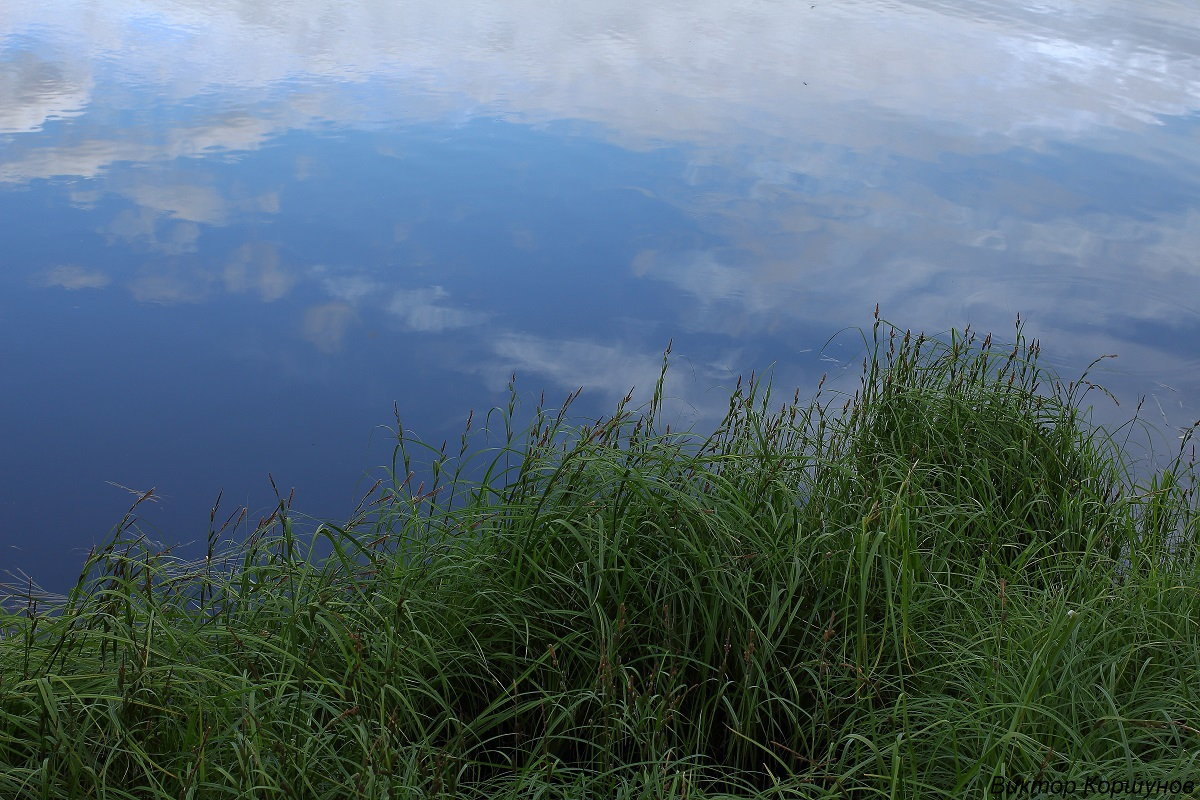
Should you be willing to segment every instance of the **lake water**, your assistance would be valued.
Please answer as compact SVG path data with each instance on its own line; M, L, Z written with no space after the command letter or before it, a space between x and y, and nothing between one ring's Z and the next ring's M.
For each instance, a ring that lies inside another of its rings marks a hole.
M555 398L584 385L584 410L599 414L630 388L652 385L667 340L675 339L671 408L700 425L721 411L737 374L774 365L776 383L805 389L862 355L850 327L869 325L876 302L894 323L933 332L968 323L1007 336L1019 312L1055 366L1076 371L1098 354L1115 353L1098 377L1123 400L1121 418L1145 395L1144 415L1167 430L1200 417L1200 17L1195 0L658 0L591 0L586 3L366 0L2 0L0 37L0 570L22 570L61 590L134 499L126 489L155 489L161 501L140 508L143 529L165 542L202 541L214 497L261 512L273 503L267 473L309 514L344 520L388 456L392 404L429 441L455 435L468 412L502 403L511 373L527 394Z

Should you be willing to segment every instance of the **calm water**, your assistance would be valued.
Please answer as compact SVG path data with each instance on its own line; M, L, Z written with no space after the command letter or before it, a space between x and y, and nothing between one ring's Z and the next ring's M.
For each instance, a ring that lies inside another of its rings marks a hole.
M631 387L652 384L665 342L675 338L674 410L700 423L720 411L735 375L774 363L777 383L807 388L860 353L847 327L868 325L875 303L897 324L934 331L968 323L1006 335L1019 311L1053 363L1074 371L1101 353L1118 353L1099 377L1125 401L1120 417L1144 394L1146 417L1169 429L1200 417L1200 13L1192 0L685 0L592 0L586 3L365 0L3 0L0 28L0 570L24 570L61 589L133 499L126 489L157 487L160 503L142 508L143 527L165 542L202 540L215 494L259 512L271 504L268 472L313 515L344 519L388 456L392 402L428 440L455 434L469 410L500 404L511 372L528 392L560 396L582 384L597 414Z

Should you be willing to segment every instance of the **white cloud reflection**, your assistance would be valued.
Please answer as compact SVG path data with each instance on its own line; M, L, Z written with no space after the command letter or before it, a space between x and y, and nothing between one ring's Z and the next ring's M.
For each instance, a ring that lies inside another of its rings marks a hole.
M283 264L276 245L267 242L240 245L225 267L223 278L226 289L231 292L238 293L253 291L265 302L275 301L287 294L296 282L296 276Z
M17 50L10 59L3 59L4 50L0 49L0 135L41 130L47 121L74 117L84 112L91 90L91 79L86 63L72 59L48 59L27 51ZM0 37L5 33L13 35L15 30L6 31L0 27ZM5 42L0 38L0 48Z
M938 0L776 3L759 0L611 0L566 6L528 0L459 3L311 0L182 0L125 4L107 0L7 0L0 24L0 56L13 66L0 77L0 181L19 183L54 176L88 177L137 206L112 220L108 234L171 255L193 252L204 227L223 225L245 210L278 211L278 192L244 197L165 169L146 182L119 180L116 164L164 165L176 159L258 149L289 130L336 124L359 129L437 121L454 125L482 115L535 125L563 119L593 123L595 135L636 150L678 144L689 154L685 174L648 180L638 190L675 207L725 243L713 249L648 243L630 266L633 278L674 285L692 301L677 317L683 327L740 336L804 322L831 330L862 318L878 300L898 318L948 325L970 318L1002 330L1018 309L1054 335L1056 345L1093 353L1101 341L1159 369L1186 367L1191 357L1157 354L1126 331L1139 322L1194 330L1200 317L1185 298L1200 297L1200 216L1185 208L1102 212L1065 177L1049 174L947 190L949 180L972 181L979 166L946 167L946 158L1025 153L1052 155L1066 145L1194 176L1200 165L1193 120L1200 111L1200 17L1190 2L1118 0ZM304 334L326 353L339 350L354 315L374 302L408 331L437 333L476 327L487 313L457 306L443 285L397 286L378 277L321 276L330 302L307 311ZM560 376L555 380L626 383L645 369L641 359L605 344L559 343L510 331L489 341L500 362ZM136 279L134 296L159 302L196 299L214 286L277 300L293 288L298 274L277 260L236 256L212 276L163 274ZM190 110L161 134L139 140L122 121L151 89L162 103ZM531 249L544 234L520 228L513 244ZM310 176L321 166L298 160L287 180ZM100 64L116 74L116 90L96 80ZM61 120L68 135L42 136L51 120ZM32 52L24 43L34 38L54 45Z
M207 300L211 295L210 282L205 275L201 275L172 266L155 272L138 276L129 281L128 288L134 298L140 302L159 304L197 303Z
M348 328L357 318L356 312L350 305L340 302L334 302L311 307L305 313L303 324L303 336L325 354L334 354L342 350Z
M944 131L939 150L955 139L967 150L1073 136L1104 127L1136 128L1200 110L1200 34L1194 9L1164 0L1136 4L1120 0L1023 7L1008 0L890 3L873 0L817 4L714 0L650 4L621 0L560 8L529 0L498 4L475 1L451 10L431 0L345 4L331 0L192 0L124 6L108 0L64 0L51 6L32 0L8 0L0 37L22 67L0 86L0 108L21 109L53 97L52 106L83 108L92 92L93 65L117 58L122 80L154 87L167 101L180 102L220 88L243 94L251 113L222 112L180 127L164 142L142 143L137 160L257 146L275 132L325 119L359 125L480 113L515 114L527 120L582 119L598 122L624 143L674 141L728 147L749 137L895 149L888 113L899 119L917 117ZM105 161L102 142L90 142L93 158L72 161L64 148L41 160L29 152L3 173L10 181L68 168L87 175ZM381 105L379 94L330 91L321 82L365 82L395 80L404 100ZM55 30L58 57L34 57L19 48L21 33ZM50 111L7 123L9 130L37 130ZM286 81L289 99L263 114L263 101ZM127 134L105 143L119 150L130 145ZM859 105L877 109L870 117L848 112Z
M649 350L644 343L618 342L599 342L576 339L560 339L515 332L501 332L487 340L488 355L471 370L477 372L491 391L501 391L515 373L521 386L533 376L538 380L547 380L565 395L582 387L588 399L607 404L631 391L634 408L648 402L661 375L663 352ZM696 363L676 357L666 374L663 386L663 408L668 417L685 424L718 419L728 408L728 395L709 390L716 382L731 382L732 373L719 362ZM600 413L606 413L610 408L602 405Z
M34 278L34 285L44 287L57 287L72 290L104 288L111 283L111 277L104 271L86 268L78 265L67 264L55 266L41 273Z
M439 285L427 288L396 291L387 307L387 311L399 319L406 329L421 332L441 332L478 324L484 320L484 315L444 305L442 301L449 297L449 292Z

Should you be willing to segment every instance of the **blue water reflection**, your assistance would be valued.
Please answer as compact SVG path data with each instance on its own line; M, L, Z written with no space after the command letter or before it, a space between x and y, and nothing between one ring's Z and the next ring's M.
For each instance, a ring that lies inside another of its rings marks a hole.
M1147 410L1166 430L1200 415L1200 22L1189 2L870 1L781 4L757 0L645 3L617 0L560 10L524 0L507 4L308 0L143 1L7 1L0 25L0 416L5 456L0 495L0 569L23 569L60 588L133 498L123 488L158 487L162 502L140 509L147 528L168 542L202 539L214 495L261 510L271 504L268 471L313 515L344 518L387 457L391 405L431 441L454 435L468 411L501 403L512 372L528 390L562 394L582 385L596 414L631 387L653 384L664 344L673 337L679 365L670 387L673 413L700 423L720 412L735 374L774 363L778 382L806 387L858 356L852 335L826 344L835 331L867 323L877 301L895 322L934 331L966 323L1005 334L1019 311L1054 363L1075 371L1100 353L1119 353L1099 378L1125 400L1148 394Z

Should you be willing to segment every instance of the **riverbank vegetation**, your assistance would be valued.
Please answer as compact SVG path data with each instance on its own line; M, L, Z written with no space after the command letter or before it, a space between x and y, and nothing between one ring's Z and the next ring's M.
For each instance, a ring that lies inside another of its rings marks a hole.
M673 431L661 421L662 396L594 423L578 424L568 410L539 410L527 431L513 431L514 406L471 421L459 448L428 448L398 425L395 472L346 525L323 524L305 536L288 499L246 539L228 544L214 513L208 556L186 562L124 530L89 560L79 584L62 603L3 612L0 645L0 798L945 798L1001 796L1034 782L1161 781L1166 789L1200 777L1200 565L1196 551L1196 476L1189 430L1176 457L1152 470L1132 471L1121 443L1129 431L1094 428L1084 406L1098 391L1085 379L1064 383L1038 365L1039 346L1020 331L1007 346L965 331L931 339L875 322L857 393L778 398L763 381L740 384L712 434Z

